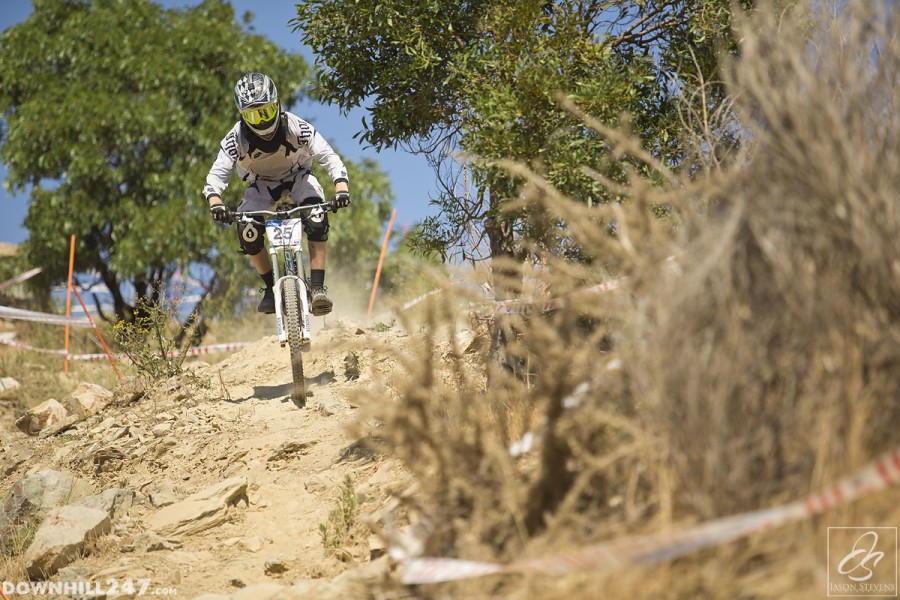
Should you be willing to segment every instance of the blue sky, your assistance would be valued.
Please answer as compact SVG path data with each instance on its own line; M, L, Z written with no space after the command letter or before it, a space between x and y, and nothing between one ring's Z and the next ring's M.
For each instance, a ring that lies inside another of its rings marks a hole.
M363 148L352 136L362 128L361 121L364 111L356 110L344 117L337 108L315 104L307 100L290 107L292 111L314 124L333 145L341 155L353 161L369 158L375 160L388 175L396 198L394 204L397 211L395 231L400 231L434 213L434 209L429 206L429 198L437 194L434 173L422 156L413 155L402 151L385 150L378 152L371 148ZM247 10L254 14L253 24L254 32L266 36L288 51L299 53L312 65L313 53L299 42L299 34L291 31L287 21L296 16L295 2L290 0L230 0L239 19ZM20 243L27 238L27 233L21 225L27 213L29 198L28 192L19 192L12 196L0 187L0 206L3 216L0 220L0 242ZM32 12L31 0L1 0L0 5L0 31L25 20ZM179 8L200 3L188 0L155 0L167 8ZM8 170L0 162L0 180L5 179ZM197 181L198 198L203 182ZM207 158L212 165L214 155Z

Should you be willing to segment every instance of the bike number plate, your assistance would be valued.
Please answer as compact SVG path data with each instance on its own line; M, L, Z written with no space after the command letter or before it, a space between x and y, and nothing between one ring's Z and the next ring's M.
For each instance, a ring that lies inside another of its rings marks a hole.
M302 220L297 218L282 220L270 220L266 222L266 233L270 247L300 246L302 237Z

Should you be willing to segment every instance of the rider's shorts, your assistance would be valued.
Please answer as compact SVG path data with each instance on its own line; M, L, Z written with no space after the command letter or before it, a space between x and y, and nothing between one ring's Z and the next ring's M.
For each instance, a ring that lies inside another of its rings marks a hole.
M272 181L259 180L248 186L237 211L273 210L277 201L286 196L296 205L318 204L324 201L324 193L320 184L314 176L310 174L305 178L290 179L276 182ZM318 242L327 242L329 226L327 211L321 208L302 213L303 226L309 241ZM253 256L264 248L264 227L256 225L242 224L238 228L238 237L243 250Z

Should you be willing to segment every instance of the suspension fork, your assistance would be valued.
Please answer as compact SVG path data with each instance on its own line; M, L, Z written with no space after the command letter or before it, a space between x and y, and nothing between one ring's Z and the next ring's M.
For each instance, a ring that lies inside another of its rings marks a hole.
M291 247L285 247L280 250L276 248L271 248L269 253L273 267L274 286L276 314L276 324L279 342L282 347L288 342L288 334L285 322L282 290L283 282L286 278L296 279L299 299L302 306L301 339L307 342L311 336L311 330L309 304L306 282L301 273L303 268L302 263L298 264L302 260ZM278 259L283 257L283 263ZM282 263L284 272L282 274Z
M302 252L296 251L293 247L289 247L284 250L286 261L290 261L292 267L291 274L297 281L298 299L301 304L301 338L304 342L308 342L311 337L310 310L305 268L302 262Z
M269 249L270 260L273 268L274 288L276 316L276 326L278 338L282 348L287 340L286 330L284 316L282 285L283 281L282 276L282 266L279 257L279 251L277 247L270 246Z

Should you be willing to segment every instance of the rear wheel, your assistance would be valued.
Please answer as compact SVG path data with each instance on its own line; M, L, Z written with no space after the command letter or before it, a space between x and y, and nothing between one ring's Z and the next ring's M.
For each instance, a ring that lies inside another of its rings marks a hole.
M302 335L300 302L297 280L292 278L285 278L282 285L285 322L290 351L293 381L292 401L299 408L304 408L306 403L306 395L302 359Z

